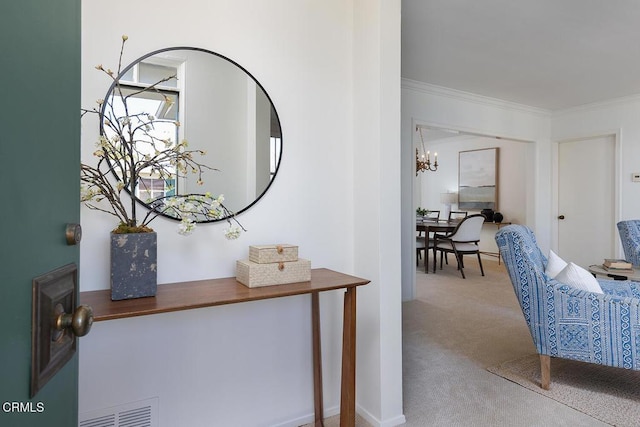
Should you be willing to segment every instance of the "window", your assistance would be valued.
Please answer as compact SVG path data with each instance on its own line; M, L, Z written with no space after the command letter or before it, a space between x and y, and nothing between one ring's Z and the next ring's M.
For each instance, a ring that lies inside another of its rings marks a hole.
M270 165L269 169L270 173L270 179L272 179L276 172L280 157L281 149L281 137L270 137Z
M136 196L143 201L154 200L163 197L175 195L175 179L164 179L151 176L141 178L136 188Z
M122 118L128 116L134 124L137 155L141 158L148 156L152 156L159 150L175 147L179 139L179 102L180 93L177 87L177 67L172 67L139 62L120 79L120 92L116 89L113 94L111 117ZM176 168L167 161L166 168L170 176L162 175L157 171L148 169L141 172L142 179L137 183L135 195L141 200L147 202L158 198L177 194L178 179ZM127 99L128 115L122 100L123 96ZM120 169L119 174L125 175Z

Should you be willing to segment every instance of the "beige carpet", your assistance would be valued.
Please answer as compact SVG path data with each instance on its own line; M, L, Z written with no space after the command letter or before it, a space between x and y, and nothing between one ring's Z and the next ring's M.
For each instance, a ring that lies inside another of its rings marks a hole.
M403 405L408 427L606 427L610 425L586 414L489 372L486 368L535 353L535 348L504 267L493 260L483 259L486 277L481 276L476 261L470 256L465 271L467 279L462 279L454 265L445 266L435 274L424 274L422 261L417 272L417 299L403 303Z
M548 391L539 387L540 381L540 373L539 356L535 354L506 362L494 367L488 367L489 371L518 384L609 424L617 426L638 426L640 422L640 372L568 360L553 358L551 362L551 385Z
M486 276L482 278L476 261L470 257L465 270L468 279L462 279L454 264L446 266L436 274L425 274L422 261L417 272L417 299L403 303L403 404L407 427L607 427L611 425L572 407L489 372L486 368L535 353L533 344L504 267L493 260L483 260ZM552 360L552 384L555 390L559 365ZM324 420L327 427L339 425L339 415ZM355 423L359 427L370 427L359 415ZM638 388L640 384L637 380L633 387Z

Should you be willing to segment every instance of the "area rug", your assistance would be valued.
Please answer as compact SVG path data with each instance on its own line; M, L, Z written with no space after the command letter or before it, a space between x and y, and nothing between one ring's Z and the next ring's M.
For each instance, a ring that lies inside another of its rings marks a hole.
M540 371L539 356L536 354L503 363L499 366L487 368L488 371L522 386L609 424L616 426L638 426L640 422L640 371L635 371L555 358L551 358L551 381L550 390L543 390L540 386Z

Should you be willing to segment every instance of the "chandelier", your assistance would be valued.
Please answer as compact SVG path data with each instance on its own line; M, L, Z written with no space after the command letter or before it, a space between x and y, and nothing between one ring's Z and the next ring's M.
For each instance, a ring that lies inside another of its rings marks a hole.
M416 175L417 177L419 172L432 171L436 171L438 167L437 157L437 153L434 153L434 163L432 164L430 160L430 151L425 151L424 140L423 141L422 128L417 125L416 129L420 134L421 143L422 149L422 154L420 157L418 148L416 148Z

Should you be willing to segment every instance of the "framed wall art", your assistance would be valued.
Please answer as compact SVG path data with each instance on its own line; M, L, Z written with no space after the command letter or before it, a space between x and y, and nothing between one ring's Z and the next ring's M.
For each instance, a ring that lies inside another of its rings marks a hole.
M499 147L492 148L464 151L459 152L458 185L458 208L461 209L479 211L483 209L487 209L498 210L498 161Z

